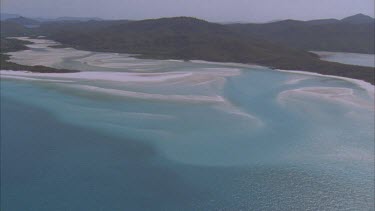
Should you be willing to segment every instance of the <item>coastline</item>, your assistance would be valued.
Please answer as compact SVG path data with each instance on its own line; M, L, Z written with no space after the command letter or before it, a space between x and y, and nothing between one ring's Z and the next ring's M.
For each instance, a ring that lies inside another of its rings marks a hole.
M299 74L306 75L332 78L344 80L352 83L367 91L370 96L374 96L375 94L375 85L363 80L346 77L319 73L315 72L299 70L291 70L279 69L271 67L254 64L239 63L229 62L217 62L201 60L191 60L191 62L199 63L214 64L233 66L251 68L255 68L268 69L274 71L282 72Z
M352 83L367 91L368 95L372 97L374 96L375 90L374 82L372 80L372 83L366 80L359 79L352 77L339 76L337 75L320 73L325 70L312 71L300 69L296 70L290 69L292 70L286 69L273 67L268 65L263 65L252 63L228 62L223 62L203 60L190 60L186 61L173 59L172 61L188 62L200 64L211 64L222 65L228 67L234 67L253 68L266 69L278 71L283 72L301 74L315 76L332 78L344 80ZM67 75L73 76L80 75L73 73L78 73L81 71L69 70L62 70L38 65L34 66L22 65L17 63L11 62L9 57L6 53L2 58L2 63L0 69L2 76L8 75L9 71L22 72L21 75L26 76L23 74L34 73L38 73L34 76L39 76L43 75L50 76L55 75L45 74L46 73L71 73ZM29 39L26 37L11 37L11 39L22 40L20 41L26 42L31 40L37 45L36 39ZM48 42L48 47L55 44L59 44L58 42L51 40L43 40ZM344 65L346 64L338 63L337 64ZM26 48L30 47L26 45ZM125 74L125 75L129 76L129 74ZM129 55L132 56L137 56L135 55ZM6 78L8 77L1 77ZM324 69L324 67L321 68Z
M352 83L358 86L366 91L370 97L374 97L375 93L375 87L374 85L363 80L356 79L339 76L332 75L328 75L317 73L304 71L296 70L290 70L274 69L275 71L291 73L307 75L322 77L332 78L344 80Z
M375 85L374 76L374 68L371 67L361 66L350 64L346 64L338 62L327 61L319 59L312 61L304 61L294 64L285 63L280 61L265 61L261 64L252 62L242 62L220 61L215 61L195 59L183 60L185 59L175 59L167 57L163 58L150 56L149 59L187 62L207 64L218 64L228 66L246 67L255 68L266 68L279 70L307 72L310 73L315 73L318 75L337 76L337 78L346 78L361 81ZM41 66L27 66L16 64L9 61L9 56L5 56L4 61L0 69L4 69L13 70L13 68L18 68L16 70L25 69L25 71L40 72L54 72L58 73L69 72L80 72L73 70L58 70L53 68ZM36 39L32 39L25 37L11 37L11 39L19 40L24 42L31 41L37 44ZM47 42L47 47L57 44L61 44L62 43L54 40L42 39L41 42ZM140 59L138 54L131 54L127 53L129 56ZM82 48L75 46L74 50L79 50ZM102 53L102 51L93 51L91 52ZM85 51L89 49L81 49ZM273 65L269 63L276 63ZM44 69L41 71L38 69Z
M375 85L372 84L363 80L346 77L319 73L299 70L293 70L275 69L271 67L263 66L255 64L238 63L230 62L216 62L201 60L192 60L187 62L200 63L213 64L236 67L255 68L268 69L272 71L274 71L290 73L306 75L322 77L332 78L344 80L352 83L363 89L367 92L369 96L374 97L375 93ZM26 70L16 70L0 69L0 75L4 75L1 73L17 72L22 74L23 75L22 73L28 73L37 74L34 76L39 76L44 75L48 76L48 73L56 73L60 75L60 74L65 73L71 74L78 73L82 73L84 72L76 71L72 70L72 72L37 72ZM177 60L183 62L185 62L182 60ZM29 66L32 67L36 67L34 66Z
M315 54L319 55L320 59L325 61L343 63L341 64L356 65L367 67L370 67L375 68L375 54L357 53L345 52L341 52L321 51L309 51Z

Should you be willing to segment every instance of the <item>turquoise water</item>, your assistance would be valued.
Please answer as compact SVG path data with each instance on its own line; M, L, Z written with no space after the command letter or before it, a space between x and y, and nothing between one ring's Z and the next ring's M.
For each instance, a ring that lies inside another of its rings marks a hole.
M18 73L2 71L1 88L1 138L2 142L1 201L1 210L283 210L374 210L374 94L351 82L337 79L273 71L263 67L201 62L161 61L133 59L127 55L86 52L78 52L73 49L51 49L42 42L29 51L14 53L11 59L24 64L42 63L46 65L72 68L79 67L84 73L62 74L46 74Z

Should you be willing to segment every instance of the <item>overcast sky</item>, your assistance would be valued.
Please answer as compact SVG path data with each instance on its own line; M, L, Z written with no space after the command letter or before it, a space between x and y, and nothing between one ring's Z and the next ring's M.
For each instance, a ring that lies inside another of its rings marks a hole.
M292 18L290 19L308 20L322 18L342 18L359 13L363 13L374 17L374 0L1 0L1 12L10 13L14 13L30 17L49 17L68 16L83 17L87 16L92 17L98 17L110 19L139 19L178 16L193 16L211 21L222 22L242 21L253 22L262 22Z

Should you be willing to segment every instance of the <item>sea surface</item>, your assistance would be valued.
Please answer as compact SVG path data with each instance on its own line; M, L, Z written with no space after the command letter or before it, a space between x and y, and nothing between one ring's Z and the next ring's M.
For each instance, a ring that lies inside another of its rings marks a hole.
M371 67L375 67L375 55L373 54L364 54L356 53L336 52L318 51L314 51L312 52L318 54L321 58L323 60L340 63L347 64L363 66Z
M82 51L69 48L52 48L56 43L50 40L23 38L34 42L29 50L11 53L11 61L27 65L38 65L82 70L78 73L32 73L1 70L1 210L248 210L374 210L374 87L336 78L276 71L261 66L199 61L155 60L136 59L130 55Z

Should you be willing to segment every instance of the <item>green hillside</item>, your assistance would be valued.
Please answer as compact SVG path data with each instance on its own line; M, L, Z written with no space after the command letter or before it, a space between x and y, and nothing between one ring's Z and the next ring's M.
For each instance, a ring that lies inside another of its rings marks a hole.
M261 38L280 44L298 49L309 50L346 52L375 54L375 45L374 41L375 33L375 23L374 19L368 16L360 15L356 15L340 20L331 19L310 21L302 21L288 20L262 24L233 24L227 25L235 31L250 37L256 37Z

